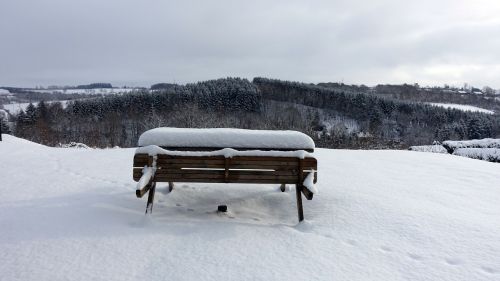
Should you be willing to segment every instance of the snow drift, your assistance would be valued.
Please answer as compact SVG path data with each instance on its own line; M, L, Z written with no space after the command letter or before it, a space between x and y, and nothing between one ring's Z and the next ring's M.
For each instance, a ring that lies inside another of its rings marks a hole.
M446 154L417 153L406 151L357 151L317 149L315 154L318 159L321 195L311 201L304 201L306 222L296 225L295 193L290 185L283 194L276 185L206 184L177 184L172 193L168 193L168 186L158 186L153 216L144 216L144 201L135 199L135 183L132 179L131 166L135 149L74 149L50 148L5 135L0 145L0 275L2 280L204 280L473 280L500 280L500 165ZM228 212L222 215L216 211L219 204L228 205Z

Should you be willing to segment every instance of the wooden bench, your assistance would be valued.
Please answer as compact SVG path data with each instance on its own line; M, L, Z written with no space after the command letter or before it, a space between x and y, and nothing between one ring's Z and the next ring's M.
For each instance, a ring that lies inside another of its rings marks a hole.
M139 183L136 195L139 199L149 192L146 209L146 213L151 213L154 199L155 190L157 182L167 182L171 192L174 186L174 182L224 183L271 184L281 184L281 191L285 192L285 184L294 184L296 188L296 197L299 222L304 219L302 203L302 194L310 201L313 197L313 193L303 185L304 179L312 172L315 184L317 180L317 160L312 157L306 157L302 159L298 157L270 156L239 156L227 157L223 155L207 156L194 156L178 155L162 154L151 155L143 153L137 153L134 157L133 179Z

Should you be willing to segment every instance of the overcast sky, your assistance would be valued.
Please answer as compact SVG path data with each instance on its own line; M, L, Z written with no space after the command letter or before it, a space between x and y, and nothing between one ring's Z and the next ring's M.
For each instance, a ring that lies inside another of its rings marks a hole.
M231 76L251 78L258 76L308 82L339 82L373 85L380 83L419 83L423 85L461 85L465 82L480 87L487 85L500 89L500 0L430 0L408 1L401 0L253 1L83 0L0 0L0 85L24 86L71 85L95 82L110 82L116 85L150 85L157 82L173 82L182 83Z

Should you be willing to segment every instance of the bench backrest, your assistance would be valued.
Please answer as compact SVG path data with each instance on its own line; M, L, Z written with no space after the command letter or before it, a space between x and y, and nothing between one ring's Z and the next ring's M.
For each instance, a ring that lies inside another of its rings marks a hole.
M157 155L156 164L157 169L153 180L157 182L203 182L226 183L269 183L296 184L303 180L308 173L314 171L314 183L317 179L317 162L315 158L309 157L302 159L291 157L247 156L237 156L230 158L226 158L223 156L179 156L160 154ZM153 161L153 157L146 154L136 154L134 157L133 180L138 181L141 177L144 166L152 166Z

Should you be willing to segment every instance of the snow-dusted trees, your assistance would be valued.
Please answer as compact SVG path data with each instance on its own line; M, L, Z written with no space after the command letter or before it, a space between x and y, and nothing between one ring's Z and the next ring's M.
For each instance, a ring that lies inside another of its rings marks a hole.
M374 137L373 141L378 144L398 142L408 145L426 143L430 143L434 140L495 137L500 134L500 124L498 116L434 107L428 105L395 100L381 97L364 92L358 87L351 87L339 84L334 86L342 90L333 89L331 85L318 86L309 84L261 78L255 78L253 82L257 85L262 93L263 99L294 103L324 109L328 109L337 112L339 116L346 116L358 121L363 132L368 132ZM396 94L400 88L387 87L386 91L393 90ZM408 91L418 88L407 85Z
M383 97L369 93L366 86L350 86L342 84L325 84L321 86L301 83L257 78L252 83L245 79L235 78L226 78L184 85L160 84L150 91L145 90L123 95L113 95L73 101L63 108L60 103L48 103L40 102L37 106L31 105L17 116L15 132L19 136L48 144L66 143L74 141L100 147L115 146L135 146L139 135L145 130L160 126L185 127L235 127L253 129L289 129L298 130L308 134L316 140L318 146L351 148L384 147L401 147L431 143L435 140L482 138L500 136L500 121L498 116L442 108ZM330 116L336 120L325 120L325 111Z

